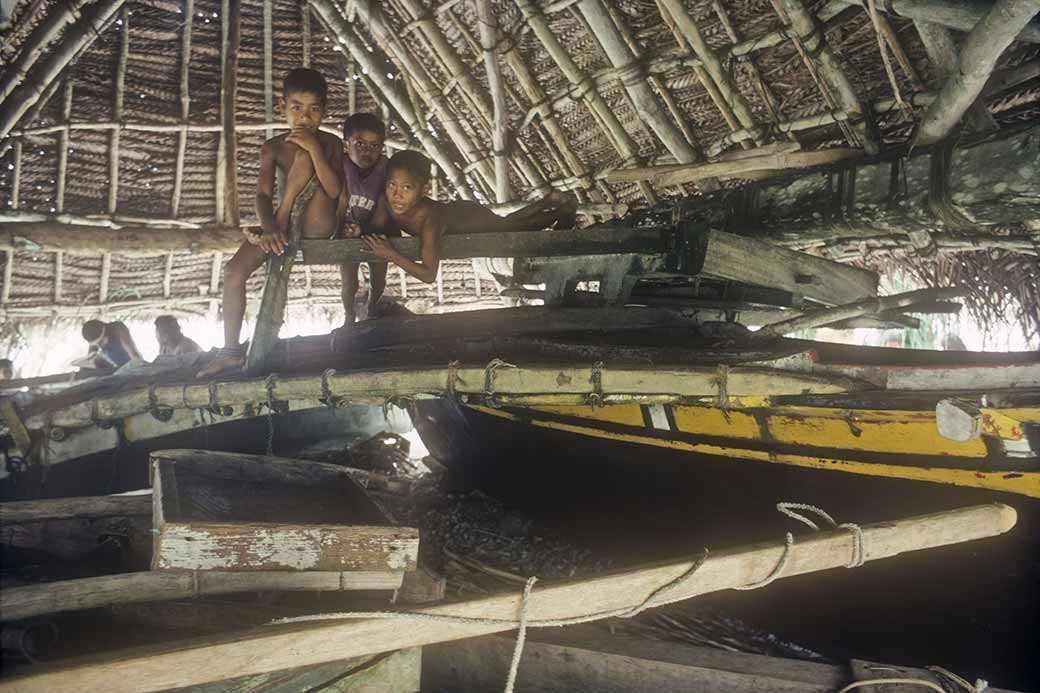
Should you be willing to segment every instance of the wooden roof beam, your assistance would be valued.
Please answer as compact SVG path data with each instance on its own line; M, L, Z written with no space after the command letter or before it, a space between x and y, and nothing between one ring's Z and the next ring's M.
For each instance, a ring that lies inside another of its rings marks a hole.
M964 32L970 32L986 15L992 3L967 0L889 0L885 2L877 2L877 10L912 20L920 20ZM1040 22L1027 20L1013 39L1031 43L1040 43ZM860 0L831 0L832 3L861 6Z
M120 13L120 45L117 60L116 76L112 106L112 116L115 122L121 122L124 102L126 66L129 54L129 31L130 13L125 6ZM119 170L121 129L113 129L109 134L109 149L108 156L109 172L107 210L110 215L115 215L118 206ZM190 13L188 22L190 26Z
M182 26L180 54L179 77L180 119L183 127L178 133L178 140L175 161L174 181L171 202L171 216L175 218L179 216L187 145L188 131L187 127L190 113L190 99L189 76L191 49L191 36L194 13L194 0L185 0L184 14L185 20Z
M590 111L621 158L626 166L636 163L638 147L596 89L595 82L581 70L552 33L544 16L531 0L515 0L528 25L581 99L585 101ZM657 198L650 186L644 182L638 184L640 191L650 204L656 203Z
M958 64L958 69L947 77L940 92L923 116L913 139L913 146L929 145L945 138L983 91L997 61L1003 52L1040 9L1040 0L998 0L973 29L963 43Z
M491 92L493 108L493 140L496 176L496 202L503 203L510 201L512 197L509 175L508 147L509 133L509 121L504 86L496 46L498 42L498 24L489 0L476 0L480 37L489 87Z
M84 50L89 47L123 4L125 0L98 0L98 2L85 8L80 17L73 25L67 25L59 43L52 48L43 60L37 61L30 73L13 87L2 101L4 107L0 113L0 138L6 137L23 116L40 101L50 89L54 88L61 73Z
M70 2L59 3L49 8L43 21L30 34L18 55L4 70L0 78L0 102L4 101L28 76L30 70L45 53L50 44L59 38L66 29L81 18L80 12L89 0L75 0Z
M958 69L958 59L956 43L951 31L945 27L935 23L919 20L914 20L915 27L927 54L935 69L940 84ZM969 108L966 114L966 121L971 129L981 132L995 130L998 126L989 110L984 104L977 100Z

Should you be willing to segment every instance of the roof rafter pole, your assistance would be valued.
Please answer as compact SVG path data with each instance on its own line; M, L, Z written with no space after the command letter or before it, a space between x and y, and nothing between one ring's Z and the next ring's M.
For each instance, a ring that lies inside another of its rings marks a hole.
M699 27L680 0L661 0L661 3L672 17L716 86L740 123L744 127L753 127L754 120L747 102L735 85L719 59L707 44Z
M671 120L664 114L646 80L646 71L626 43L604 6L602 0L581 0L576 6L588 22L597 40L601 44L611 63L622 72L621 83L635 104L638 113L677 160L684 164L698 161L697 153Z
M300 6L301 18L302 44L302 54L301 61L303 67L310 67L311 51L311 19L309 6L305 3Z
M633 139L625 130L616 116L596 89L595 82L581 70L552 33L544 16L530 0L515 0L528 25L577 93L585 102L607 137L623 160L622 165L628 166L637 164L637 147ZM651 205L658 199L650 186L644 182L638 184L641 193Z
M388 49L396 59L398 66L411 76L415 82L417 90L433 111L455 145L466 159L470 161L484 182L492 184L494 180L494 171L490 160L459 124L459 119L452 110L446 98L428 76L423 65L407 49L400 36L390 29L380 7L370 3L360 3L354 6L361 19L384 49ZM354 45L348 45L358 62L364 66L364 62L354 50ZM378 66L374 66L377 73L382 73ZM329 0L317 0L324 3ZM370 68L370 74L374 74Z
M14 142L12 155L14 168L12 177L10 207L15 210L20 209L20 196L23 142L20 138Z
M59 3L49 8L43 22L36 27L29 36L24 46L11 64L6 67L0 78L0 102L6 99L9 94L27 77L30 70L52 42L56 40L69 25L81 18L80 11L88 0L74 0L76 1Z
M112 107L112 117L117 123L121 122L124 101L126 68L129 51L129 11L124 6L120 13L120 45L118 55ZM115 214L118 204L120 148L121 130L115 129L109 133L109 150L108 154L109 172L109 180L107 208L109 214Z
M877 3L877 9L882 12L891 13L904 18L932 23L963 32L970 32L987 13L992 4L965 0L890 0ZM1040 43L1040 23L1027 20L1014 39L1031 43ZM862 6L861 0L831 0L848 5Z
M268 122L273 121L273 57L272 0L263 0L263 36L264 46L263 50L264 74L264 99L265 117ZM265 131L265 139L270 139L274 133L270 128Z
M54 253L55 263L54 289L53 296L54 303L60 304L63 297L63 259L64 251L59 250Z
M99 296L98 301L99 305L104 305L108 301L112 254L106 251L102 256L102 262L100 272Z
M908 78L915 90L922 91L926 89L924 84L902 46L895 31L884 14L878 12L874 18L881 33L904 73ZM868 15L871 10L867 9Z
M60 213L64 211L64 201L66 189L68 161L69 139L69 130L67 126L70 120L74 88L72 80L67 78L65 85L62 109L62 121L66 126L59 132L58 151L58 160L55 201L55 210Z
M486 123L494 123L493 108L487 101L482 89L473 76L472 71L462 60L438 26L432 14L427 12L419 0L399 0L420 30L430 43L434 53L445 65L451 78L456 80L463 93ZM542 193L549 189L544 177L531 160L522 151L513 157L517 166L533 187Z
M165 263L163 279L163 296L165 299L169 299L171 295L172 283L172 273L174 262L174 251L167 251L165 259Z
M190 113L190 93L189 84L192 24L194 15L194 0L185 0L184 12L185 20L182 26L179 81L180 101L180 118L182 127L178 134L178 142L175 163L174 182L171 203L171 216L175 218L179 216L188 136L188 124Z
M13 277L14 261L15 251L8 247L5 251L5 261L3 275L3 286L0 292L0 304L5 304L9 303L10 299Z
M1040 9L1040 0L998 0L963 41L957 70L947 77L937 97L924 114L914 137L913 146L927 145L943 139L959 121L968 108L980 95L1001 54Z
M4 108L0 117L0 138L6 137L27 111L34 106L49 89L53 87L60 74L82 50L92 45L99 33L123 4L125 0L98 0L98 2L85 8L80 19L66 29L59 44L49 51L46 57L35 65L30 75L18 83L3 100Z
M940 25L915 19L914 24L929 59L933 64L940 85L957 71L959 61L956 44L951 31ZM977 100L969 108L965 115L966 121L972 129L982 132L993 130L998 127L992 115L984 104Z
M337 43L343 51L347 51L359 65L369 70L371 82L381 96L392 104L395 111L404 119L408 129L418 137L423 147L447 176L461 196L466 199L473 199L473 194L460 169L455 163L447 149L431 136L426 126L408 101L376 66L372 54L365 49L355 33L353 28L342 15L332 0L309 0L310 7L314 9L331 34L342 40Z
M496 50L498 35L498 25L489 0L476 0L480 38L484 54L484 59L493 106L493 140L495 152L496 188L496 198L499 203L509 202L512 198L509 177L509 163L507 154L509 135L509 121L502 77Z
M218 168L223 170L223 188L220 192L223 198L221 222L229 226L239 226L240 218L237 173L236 99L237 91L238 54L240 41L240 0L222 0L221 22L222 26L222 59L221 102L220 108L223 133L221 138L223 157L218 156Z
M817 83L829 108L853 117L869 118L870 114L865 111L855 91L826 42L821 25L806 9L800 0L770 0L782 21L793 29L792 40ZM876 154L880 149L880 144L863 121L853 127L843 123L842 127L851 145L863 148L869 154Z

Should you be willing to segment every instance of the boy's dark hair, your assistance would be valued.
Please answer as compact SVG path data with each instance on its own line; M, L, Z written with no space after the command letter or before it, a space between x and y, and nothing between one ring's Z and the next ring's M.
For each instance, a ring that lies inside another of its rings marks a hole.
M173 333L180 333L181 329L178 321L176 317L171 315L162 315L157 317L154 321L155 328L164 332Z
M8 369L13 370L13 362L11 359L3 358L0 361L0 370L4 369Z
M392 156L387 165L387 174L388 178L395 170L402 170L419 180L421 184L427 183L431 177L431 161L423 154L414 150L402 150Z
M83 324L81 332L83 339L89 342L92 342L98 339L103 333L105 329L105 324L98 320L89 320Z
M380 117L372 113L362 113L351 114L343 123L343 138L346 139L360 131L370 131L377 134L384 140L386 136L386 129L385 125Z
M326 103L327 95L327 84L325 78L318 72L310 68L299 67L291 70L286 76L283 83L283 99L287 99L291 93L302 92L317 94L324 105Z

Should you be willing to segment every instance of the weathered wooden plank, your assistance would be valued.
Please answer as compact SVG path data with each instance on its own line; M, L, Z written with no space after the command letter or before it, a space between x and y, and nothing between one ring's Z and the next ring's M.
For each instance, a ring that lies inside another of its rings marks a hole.
M8 502L0 503L0 524L35 522L56 519L95 518L113 516L125 516L150 515L152 511L152 493L148 492L130 495L91 496Z
M302 571L298 570L251 572L198 571L171 570L130 573L6 588L0 592L0 619L8 622L40 615L115 605L239 592L278 591L392 590L399 588L403 573L399 571Z
M0 691L60 690L71 687L83 692L112 690L139 691L189 685L403 648L511 630L522 600L518 591L479 599L424 608L418 612L432 616L495 619L502 621L448 622L434 619L401 621L394 619L335 620L283 625L175 643L158 648L136 648L34 669L22 676L0 681ZM662 586L671 584L689 573L695 563L687 560L541 587L532 592L527 611L530 622L626 610L651 599ZM862 526L866 560L872 561L908 552L987 537L1008 531L1017 522L1015 509L1001 504L990 504ZM783 540L710 553L696 571L696 578L679 582L666 594L669 602L760 581L772 574L786 549ZM847 530L821 532L799 538L783 575L791 576L845 566L851 556L855 539Z

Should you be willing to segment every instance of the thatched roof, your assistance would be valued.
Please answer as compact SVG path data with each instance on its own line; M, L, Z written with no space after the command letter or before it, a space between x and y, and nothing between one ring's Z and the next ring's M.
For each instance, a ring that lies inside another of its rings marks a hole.
M553 187L575 190L584 204L639 205L748 183L740 177L665 185L605 180L610 170L708 159L743 148L795 141L803 151L832 147L890 147L908 140L949 67L930 60L914 23L881 2L876 16L848 0L579 0L448 0L430 5L419 0L309 0L19 0L3 32L4 87L0 196L10 219L44 219L101 224L202 225L251 222L260 144L280 122L274 105L283 75L294 66L310 63L330 80L327 125L335 129L352 110L383 112L391 121L390 146L423 148L440 164L439 193L493 201L507 193L518 200ZM54 253L16 252L3 296L6 309L98 303L142 299L168 301L214 295L212 257L181 253L139 259L65 253L57 285ZM1001 91L983 107L1002 126L1040 116L1040 85L1034 76ZM1000 55L995 68L1006 72L1036 64L1040 32L1035 21ZM237 185L221 196L228 169L218 160L230 122L235 124ZM929 19L956 25L960 0L929 0ZM336 275L313 267L309 285L335 295ZM232 113L222 115L221 94L231 72L238 85ZM239 32L238 70L222 70L237 24ZM508 158L508 184L495 175L496 156ZM505 120L495 117L495 99L504 99ZM484 46L495 59L488 71Z

